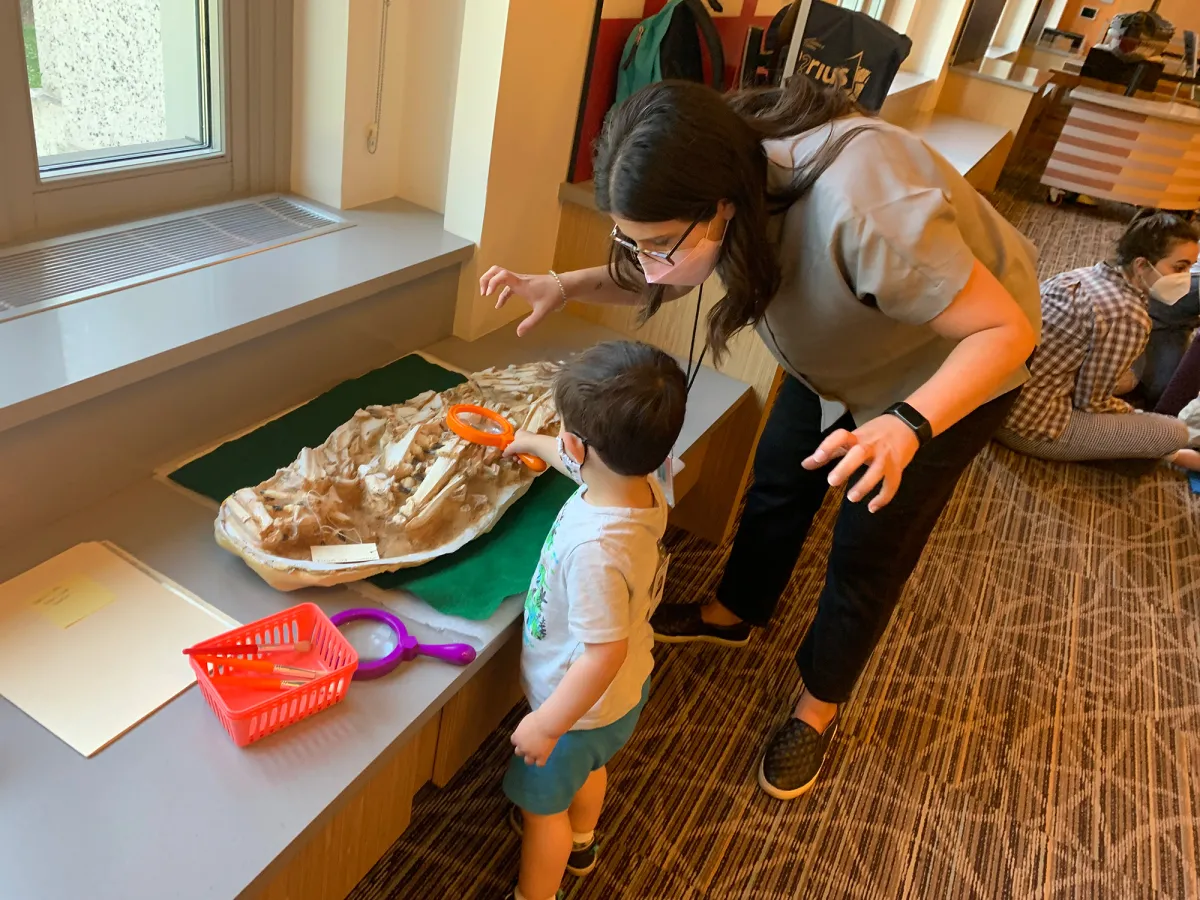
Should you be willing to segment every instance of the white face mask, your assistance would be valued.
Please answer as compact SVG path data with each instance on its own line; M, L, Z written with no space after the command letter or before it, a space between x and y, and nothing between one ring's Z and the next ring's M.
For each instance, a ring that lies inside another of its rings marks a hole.
M579 485L583 485L582 470L582 466L583 462L575 459L566 448L562 433L557 438L557 450L560 458L569 476L574 481Z
M1172 306L1191 292L1192 276L1190 272L1184 272L1161 276L1150 288L1150 294L1156 300L1168 306Z

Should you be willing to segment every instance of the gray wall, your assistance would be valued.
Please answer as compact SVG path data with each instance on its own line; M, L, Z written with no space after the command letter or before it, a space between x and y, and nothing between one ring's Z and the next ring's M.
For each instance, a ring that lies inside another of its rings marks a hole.
M455 266L355 303L0 434L0 511L0 546L20 534L56 520L79 506L94 503L148 476L161 465L309 399L344 380L366 372L451 335L459 267Z

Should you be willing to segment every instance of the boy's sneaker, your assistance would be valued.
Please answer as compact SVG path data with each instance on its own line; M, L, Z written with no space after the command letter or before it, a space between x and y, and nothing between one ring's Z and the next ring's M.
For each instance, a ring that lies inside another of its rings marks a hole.
M592 841L584 846L574 844L566 867L568 872L578 878L588 874L595 868L598 858L598 841L593 837ZM523 836L523 819L521 811L517 806L510 807L509 824L513 831L519 836Z
M731 647L742 647L748 644L753 626L745 622L727 626L716 625L703 621L699 604L679 604L659 607L651 618L655 641L670 643L702 642Z
M594 837L591 842L585 846L573 845L567 864L567 872L574 876L579 877L585 876L595 869L598 859L598 842Z
M516 894L515 885L514 888L504 895L504 900L515 900ZM561 889L555 893L556 900L564 900L565 896L565 892Z
M809 791L817 779L827 751L837 731L838 720L836 715L822 734L810 725L792 716L774 733L766 748L758 772L759 785L768 795L781 800L789 800L797 798Z

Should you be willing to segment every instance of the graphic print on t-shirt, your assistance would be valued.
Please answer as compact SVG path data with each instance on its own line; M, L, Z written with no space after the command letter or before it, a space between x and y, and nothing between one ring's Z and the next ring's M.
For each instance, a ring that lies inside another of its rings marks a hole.
M626 641L626 658L601 698L573 725L573 731L601 728L623 717L641 701L642 688L652 671L654 637L648 618L661 591L666 569L661 544L667 521L667 506L658 483L651 477L646 478L655 498L651 508L600 507L587 503L583 486L565 504L545 539L524 601L521 656L521 683L531 707L536 710L549 699L589 645Z
M566 507L560 510L545 540L531 584L525 600L523 637L526 644L545 639L547 633L544 609L547 577L552 567L557 567L559 559L554 550L554 540Z

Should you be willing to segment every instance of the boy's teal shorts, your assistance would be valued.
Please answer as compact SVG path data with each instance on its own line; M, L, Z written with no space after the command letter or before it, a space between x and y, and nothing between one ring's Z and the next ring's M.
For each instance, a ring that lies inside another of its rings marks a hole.
M544 766L529 765L513 754L503 781L504 794L519 808L536 815L549 815L564 812L592 772L604 766L629 740L648 697L651 679L647 679L643 686L641 699L636 707L617 721L597 729L569 731L560 738Z

